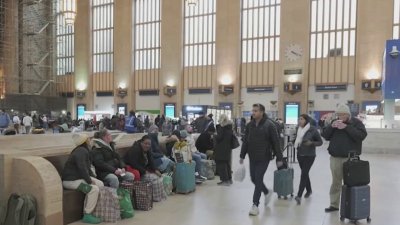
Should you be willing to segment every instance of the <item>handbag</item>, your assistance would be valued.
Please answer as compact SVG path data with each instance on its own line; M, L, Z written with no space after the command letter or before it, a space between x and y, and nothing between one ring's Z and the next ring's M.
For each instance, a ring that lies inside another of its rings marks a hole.
M239 147L240 145L238 138L234 135L232 135L231 144L232 149L235 149Z

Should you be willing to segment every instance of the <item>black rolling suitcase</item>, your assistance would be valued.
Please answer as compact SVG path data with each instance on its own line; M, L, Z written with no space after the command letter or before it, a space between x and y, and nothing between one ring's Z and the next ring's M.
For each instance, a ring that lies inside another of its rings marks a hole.
M370 177L369 162L367 161L360 160L360 157L354 152L350 152L349 155L348 161L346 161L343 165L343 177L344 183L345 185L350 187L355 186L359 186L368 185L370 182Z
M341 198L340 213L340 220L343 221L347 219L357 222L357 220L367 219L368 224L371 220L370 215L370 187L369 185L349 187L350 186L343 185L342 188Z

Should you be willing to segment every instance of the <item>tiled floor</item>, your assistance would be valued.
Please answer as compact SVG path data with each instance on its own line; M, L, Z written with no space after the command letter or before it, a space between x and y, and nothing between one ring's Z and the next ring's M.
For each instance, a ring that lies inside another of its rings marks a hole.
M297 206L294 199L280 200L274 195L267 209L261 203L260 215L256 217L247 216L251 204L253 185L249 180L248 173L243 183L235 183L230 187L221 187L216 185L217 179L199 185L194 193L187 195L171 195L167 201L154 204L154 209L148 212L137 211L134 218L118 222L117 225L154 225L158 224L191 225L245 225L249 224L276 225L326 225L349 224L349 220L341 224L338 212L327 214L323 211L329 204L329 190L331 179L329 167L329 156L326 151L326 146L321 146L318 151L318 155L311 172L311 180L313 188L313 195L308 199L303 201L302 206ZM400 155L385 155L363 154L362 158L370 161L371 169L371 212L372 224L381 225L400 225L400 168ZM270 189L273 183L273 171L276 167L271 163L264 180ZM294 164L295 172L295 190L297 190L299 179L299 169L298 164ZM235 149L234 158L234 169L237 165L239 151ZM358 224L367 224L366 220L361 220ZM83 225L83 223L77 222L72 225Z

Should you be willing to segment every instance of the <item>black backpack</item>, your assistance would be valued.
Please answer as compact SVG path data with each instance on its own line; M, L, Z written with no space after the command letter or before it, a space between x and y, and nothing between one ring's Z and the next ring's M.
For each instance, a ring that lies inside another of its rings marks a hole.
M8 202L6 207L0 211L0 225L37 225L37 206L35 198L31 195L27 194L20 195L16 194L13 194L9 197Z

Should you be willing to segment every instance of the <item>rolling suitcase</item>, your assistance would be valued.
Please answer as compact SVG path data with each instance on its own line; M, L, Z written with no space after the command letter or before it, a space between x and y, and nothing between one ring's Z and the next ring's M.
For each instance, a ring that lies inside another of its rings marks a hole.
M284 165L280 168L279 168L275 171L274 172L274 184L273 188L274 192L276 192L278 196L278 198L283 197L286 199L289 194L292 198L293 196L294 189L293 189L294 169L288 166L286 159L284 158L283 163L284 161Z
M195 162L193 161L189 163L177 163L176 166L176 170L174 174L174 180L176 188L176 193L180 193L185 194L195 191L196 186L195 179Z
M347 218L348 219L356 222L358 220L367 219L368 224L371 220L370 215L370 187L369 185L349 187L343 184L342 189L341 197L340 214L340 220L343 221Z
M349 154L348 161L346 161L343 165L343 176L344 184L349 187L354 186L360 186L367 185L370 183L370 179L369 162L367 161L360 160L360 157L354 152L350 152Z

